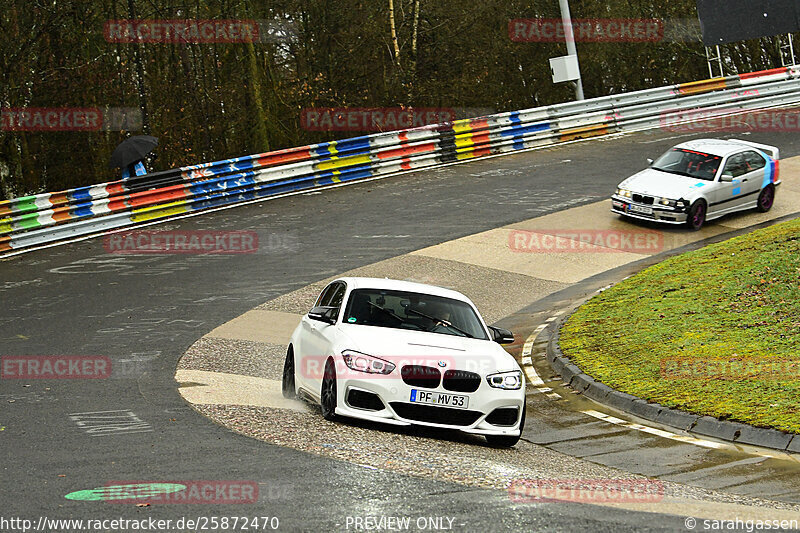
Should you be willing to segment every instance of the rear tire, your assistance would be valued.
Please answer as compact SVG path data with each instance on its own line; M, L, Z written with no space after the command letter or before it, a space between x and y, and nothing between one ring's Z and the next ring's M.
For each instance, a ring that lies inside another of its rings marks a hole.
M326 363L324 371L320 397L321 397L321 409L323 418L329 421L335 420L336 416L335 411L337 403L337 396L336 375L335 366L333 360L329 359Z
M282 394L284 398L290 399L294 399L297 397L295 379L295 370L293 350L291 346L288 349L284 365L282 377Z
M774 203L775 192L775 188L773 184L769 184L761 190L758 198L757 205L756 209L760 212L764 213L770 210Z
M517 444L521 437L524 428L526 417L526 402L523 404L522 415L519 428L520 435L516 436L486 435L485 437L489 445L496 448L510 448Z
M283 397L293 400L297 397L297 390L295 389L294 372L294 351L290 345L289 348L286 352L286 359L283 363L283 375L281 381L281 392L283 393Z
M705 222L707 211L707 207L705 201L701 200L697 200L690 208L688 214L686 223L691 230L698 231L702 228Z

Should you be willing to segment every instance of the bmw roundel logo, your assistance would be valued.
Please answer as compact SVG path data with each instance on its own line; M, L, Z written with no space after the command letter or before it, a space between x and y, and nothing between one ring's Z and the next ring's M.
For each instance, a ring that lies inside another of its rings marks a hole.
M447 362L442 360L441 360L439 361L438 362L438 366L443 368L447 366Z

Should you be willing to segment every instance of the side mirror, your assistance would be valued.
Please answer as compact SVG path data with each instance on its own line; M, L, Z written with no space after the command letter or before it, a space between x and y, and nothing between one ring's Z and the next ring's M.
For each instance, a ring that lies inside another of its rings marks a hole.
M513 333L510 331L505 329L492 326L489 326L492 336L492 340L500 344L509 344L514 342L515 340Z
M727 173L723 173L721 177L721 182L732 182L734 178L732 174Z
M333 325L336 321L338 308L325 306L319 306L313 308L309 311L308 316L311 319Z
M648 158L647 161L648 165L652 165L654 162L654 160L650 158Z

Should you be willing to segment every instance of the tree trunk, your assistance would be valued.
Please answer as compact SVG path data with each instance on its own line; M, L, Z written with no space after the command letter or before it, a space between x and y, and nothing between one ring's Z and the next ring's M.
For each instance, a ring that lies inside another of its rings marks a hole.
M134 62L136 67L135 74L139 105L142 115L142 126L144 134L150 134L150 130L147 105L147 97L144 82L144 69L141 56L142 47L142 43L135 43L133 46ZM136 13L134 4L134 0L128 0L128 13L131 20L136 20Z
M394 12L394 0L388 0L389 4L389 16L391 35L394 53L394 58L395 62L399 67L400 63L400 52L398 39L397 35L395 19Z
M264 108L261 90L261 82L254 43L251 41L246 43L246 46L249 71L249 86L255 109L255 115L253 121L253 140L255 148L260 151L269 151L270 147L267 133L266 122L269 118Z

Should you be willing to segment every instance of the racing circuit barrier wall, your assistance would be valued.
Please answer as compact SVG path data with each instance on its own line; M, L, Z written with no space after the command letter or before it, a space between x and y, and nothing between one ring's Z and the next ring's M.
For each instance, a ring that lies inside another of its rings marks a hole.
M367 178L371 178L608 134L656 128L661 124L664 114L716 109L731 113L800 103L800 66L777 69L681 84L641 91L500 114L405 130L381 133L184 167L71 190L21 197L0 203L0 257L12 255L26 248L228 205Z

